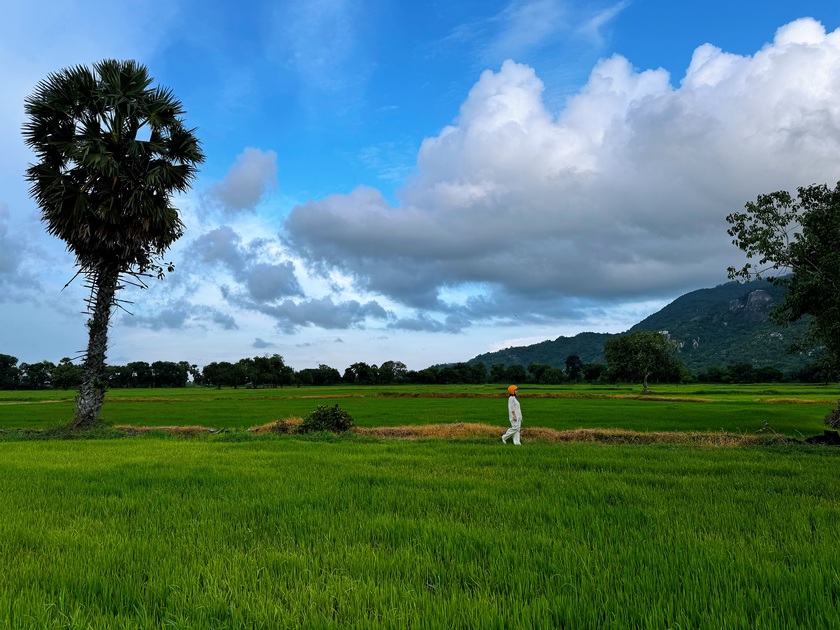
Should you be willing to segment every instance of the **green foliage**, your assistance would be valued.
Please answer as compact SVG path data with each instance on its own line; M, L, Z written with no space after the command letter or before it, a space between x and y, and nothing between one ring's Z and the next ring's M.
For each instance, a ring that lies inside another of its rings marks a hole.
M631 333L614 337L608 340L605 345L605 354L610 378L616 381L641 382L643 386L643 391L647 393L649 380L654 379L670 382L680 382L682 376L680 363L675 357L677 346L662 332L636 331Z
M347 431L353 427L355 423L351 415L337 404L331 407L325 406L319 406L304 419L298 430L299 433L304 433L325 431L329 431L335 433L341 433Z
M97 423L107 384L105 357L109 320L123 274L135 277L142 285L144 276L151 274L162 277L172 264L162 265L162 255L183 234L183 226L172 200L175 194L187 192L204 157L194 133L183 125L181 104L166 88L150 87L153 80L144 66L134 61L103 60L90 67L75 66L52 73L38 83L23 105L27 118L22 130L25 143L35 154L37 162L26 169L31 195L40 208L48 233L63 240L90 288L88 340L74 426L89 427Z
M702 372L714 366L746 361L757 368L771 366L790 374L800 371L813 360L809 355L811 348L805 347L789 353L787 349L802 336L807 328L807 318L787 325L782 325L769 319L772 308L784 300L785 288L761 280L743 284L731 282L712 288L698 290L685 294L630 328L628 332L667 330L672 340L679 344L677 356L693 372ZM572 337L560 337L528 346L516 347L477 356L469 362L483 361L490 365L498 365L501 370L510 365L546 364L567 371L566 360L575 355L584 363L583 380L596 383L600 374L598 364L604 363L604 343L616 335L586 332Z
M758 268L748 261L741 269L729 268L730 278L748 279L767 277L771 282L786 288L785 299L772 313L775 320L782 323L796 322L810 317L809 333L812 341L821 348L824 367L836 375L840 372L840 182L832 190L824 184L799 187L796 200L786 190L758 196L756 202L747 202L744 212L730 214L727 219L731 226L728 232L737 246L744 251L748 259L758 258Z
M0 389L5 390L18 389L20 382L20 371L18 365L18 361L17 357L0 353Z

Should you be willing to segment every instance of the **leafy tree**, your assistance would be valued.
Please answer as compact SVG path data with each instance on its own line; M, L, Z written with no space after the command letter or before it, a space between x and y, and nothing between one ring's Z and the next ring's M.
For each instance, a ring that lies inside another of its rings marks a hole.
M151 364L151 369L153 376L153 382L155 387L185 387L189 376L189 373L185 362L177 363L169 361L157 361Z
M597 362L584 364L583 371L583 377L586 382L592 383L599 382L607 371L607 368L605 364Z
M80 366L75 365L69 357L64 357L52 371L51 384L53 388L60 389L69 389L77 387L81 384L82 376Z
M584 366L583 362L578 355L569 355L565 361L566 373L571 382L577 382L583 377Z
M550 367L542 373L541 383L554 385L563 383L566 379L566 375L562 369Z
M128 275L144 286L142 278L154 274L163 277L162 256L172 243L182 235L183 225L172 202L173 194L187 192L204 157L194 133L182 123L183 107L168 89L151 86L153 80L145 67L133 61L104 60L89 67L75 66L47 75L25 100L24 141L39 160L27 168L26 177L31 184L30 193L40 207L49 233L62 239L75 257L79 273L85 276L89 287L89 338L83 366L83 381L78 392L73 429L97 425L107 383L105 367L108 325L117 294Z
M439 370L433 367L429 367L419 371L417 374L417 382L423 384L434 384L438 382L439 374Z
M378 369L378 382L382 384L390 384L404 382L407 371L405 364L399 361L385 361Z
M840 181L833 190L823 183L799 188L796 199L784 190L759 196L756 201L745 204L745 212L732 213L726 218L731 227L727 230L734 244L744 251L749 260L758 259L758 268L749 262L739 269L732 267L728 269L730 278L745 280L764 278L787 289L783 301L770 315L778 323L791 323L810 315L809 339L823 350L825 368L836 376L840 369ZM825 421L833 426L840 424L840 405Z
M527 371L533 375L535 383L539 384L544 382L544 373L552 367L548 364L533 362L527 366Z
M525 367L521 365L510 365L505 371L506 380L514 384L526 382L527 376Z
M378 368L367 364L363 362L357 362L348 367L345 371L343 379L346 383L365 384L374 384L377 378Z
M490 366L490 381L494 383L499 383L508 380L506 374L506 370L504 364L500 363L497 363Z
M482 361L474 364L470 365L470 383L477 384L483 384L487 382L487 370L485 365Z
M144 388L153 387L154 383L154 376L151 365L144 361L129 362L126 366L129 377L129 387L139 387Z
M0 354L0 389L7 390L17 389L20 381L20 374L18 366L18 358L10 355Z
M674 356L676 345L660 332L644 331L636 331L632 333L609 338L605 344L605 355L609 372L614 379L642 383L644 394L649 391L648 383L654 376L666 380L679 380L679 363Z
M56 366L52 362L46 361L30 364L26 363L22 363L19 368L20 372L20 388L25 389L40 390L51 386L51 375L53 370Z
M219 390L226 382L226 366L230 366L231 364L224 362L212 362L203 367L202 372L202 380L206 383L214 386Z
M730 380L729 382L742 384L747 383L752 383L756 382L756 373L754 368L750 362L737 362L729 365L727 369Z

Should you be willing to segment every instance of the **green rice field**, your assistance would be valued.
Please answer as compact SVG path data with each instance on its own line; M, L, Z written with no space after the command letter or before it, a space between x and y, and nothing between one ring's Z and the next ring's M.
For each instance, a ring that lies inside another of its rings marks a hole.
M102 416L108 423L141 426L173 426L196 425L214 428L244 429L289 417L304 417L318 405L339 404L351 414L358 425L366 427L463 422L498 423L501 427L508 423L504 387L487 386L323 387L266 389L214 389L208 388L112 390L107 394ZM835 406L840 395L836 385L732 385L658 386L652 395L641 397L637 386L527 386L519 391L526 425L560 430L580 428L620 428L641 431L722 431L751 434L767 424L776 432L797 438L823 432L823 417ZM73 413L75 391L0 391L0 428L45 429L71 420Z
M835 527L840 520L839 449L796 443L743 447L526 441L518 448L493 438L396 440L359 435L254 435L239 430L188 438L159 433L122 439L33 440L9 439L9 428L48 428L72 416L72 392L0 392L0 429L8 432L0 446L0 628L832 628L840 626L840 558ZM184 425L243 428L311 411L318 404L341 404L361 426L463 422L505 423L505 403L490 386L472 388L221 390L125 390L109 392L103 415L115 424ZM653 397L638 399L638 388L522 388L524 422L555 429L598 426L636 430L755 431L765 423L790 436L818 434L837 388L786 386L657 388Z

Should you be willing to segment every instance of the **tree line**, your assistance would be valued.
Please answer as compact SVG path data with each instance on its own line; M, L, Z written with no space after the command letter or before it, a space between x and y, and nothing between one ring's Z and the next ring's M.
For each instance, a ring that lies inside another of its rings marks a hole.
M536 362L527 366L477 363L462 362L449 365L433 366L417 371L408 369L401 361L386 361L380 365L356 362L341 371L328 365L297 370L287 365L280 354L239 359L235 362L212 362L202 367L187 361L130 362L124 365L108 365L105 370L106 388L178 388L190 386L245 388L269 388L307 386L421 384L436 385L501 383L556 385L560 384L663 383L764 383L788 381L827 382L832 377L816 364L794 374L786 374L773 367L755 367L746 361L711 367L697 374L692 373L663 346L665 352L658 355L639 351L638 337L644 336L655 344L659 344L658 336L667 342L663 335L644 332L618 337L607 350L607 362L584 363L577 354L568 356L562 368ZM17 357L0 353L0 390L75 389L83 381L83 366L66 357L57 362L18 363Z

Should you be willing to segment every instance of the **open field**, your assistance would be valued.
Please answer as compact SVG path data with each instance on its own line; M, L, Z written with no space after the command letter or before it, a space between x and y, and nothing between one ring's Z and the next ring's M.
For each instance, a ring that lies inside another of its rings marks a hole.
M141 389L111 390L107 395L102 417L111 423L141 426L200 425L213 428L245 429L288 417L304 417L318 405L341 404L361 427L463 422L507 425L504 389L495 385L479 386L347 386L271 389L222 389L196 388L147 390ZM823 432L822 420L840 396L836 386L776 384L747 386L696 385L656 387L652 396L640 397L638 386L526 386L520 391L526 426L564 430L580 428L616 428L640 431L718 431L752 433L768 424L774 431L794 437L805 437ZM0 391L0 428L44 429L67 421L73 416L73 391Z
M105 441L9 442L0 444L0 565L0 626L19 628L229 628L254 627L487 628L676 628L829 628L840 624L840 552L836 543L840 489L835 481L840 455L835 449L801 446L725 449L690 447L528 443L519 450L483 440L383 441L350 436L333 440L276 437L238 442L214 439L143 438Z
M21 628L629 628L827 628L840 626L840 554L835 529L840 520L839 449L799 444L721 448L683 444L615 444L526 440L520 449L497 440L506 424L505 395L495 386L446 387L129 390L109 391L103 416L113 423L140 426L198 425L239 430L306 413L321 404L341 404L368 433L306 436L225 432L187 439L158 432L129 439L24 441L7 433L0 454L0 627ZM837 398L836 386L662 386L646 398L634 387L527 387L521 393L526 426L537 431L610 428L631 431L701 431L752 434L767 422L776 433L799 437L823 433L822 419ZM0 429L52 427L71 418L73 392L0 392ZM375 428L481 422L481 435L454 439L385 440L370 434Z

